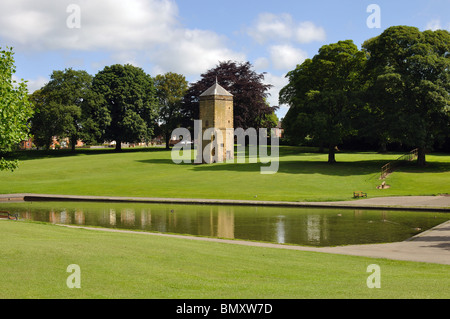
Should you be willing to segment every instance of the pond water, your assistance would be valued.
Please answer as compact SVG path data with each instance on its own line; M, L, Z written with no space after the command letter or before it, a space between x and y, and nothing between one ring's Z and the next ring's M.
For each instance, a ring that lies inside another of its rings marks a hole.
M314 246L331 246L357 244L384 243L402 241L444 222L450 219L450 214L433 212L332 209L228 206L110 203L33 202L0 204L0 211L5 210L18 215L20 219L60 224L69 224L166 233L170 233L221 238L250 240L276 243Z

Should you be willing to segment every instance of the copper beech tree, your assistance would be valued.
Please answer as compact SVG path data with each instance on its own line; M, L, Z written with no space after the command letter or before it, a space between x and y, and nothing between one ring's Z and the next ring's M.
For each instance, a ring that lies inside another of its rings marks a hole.
M214 68L201 75L201 79L191 85L186 94L184 104L185 127L192 127L194 120L199 118L199 96L214 84L216 80L224 88L233 95L234 107L234 126L245 129L252 128L256 129L261 128L268 115L272 114L279 107L267 105L266 99L269 95L268 92L272 86L264 83L264 73L259 74L252 69L252 65L248 62L241 62L228 61L221 62Z

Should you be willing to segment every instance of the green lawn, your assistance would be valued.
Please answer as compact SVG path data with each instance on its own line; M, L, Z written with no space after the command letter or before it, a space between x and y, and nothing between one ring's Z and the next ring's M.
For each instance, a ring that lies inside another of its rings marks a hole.
M3 273L0 277L0 298L70 298L167 299L204 299L264 299L355 298L359 299L378 298L450 298L450 266L326 254L205 242L136 234L109 233L90 230L70 229L53 225L28 222L0 221L0 257ZM65 271L70 264L79 264L81 271L81 289L69 289L65 283L70 274ZM381 272L381 289L369 289L366 284L368 276L367 267L372 264L380 265Z
M70 229L42 223L2 220L0 224L0 262L4 271L0 279L0 298L253 298L450 298L450 266L420 263L243 246L134 234L108 233L89 230ZM274 175L260 175L261 164L174 165L169 151L155 149L126 150L120 154L107 150L86 150L71 154L67 152L24 152L20 154L20 168L14 172L0 172L0 193L36 193L82 195L197 198L298 201L349 200L355 190L367 192L369 197L399 195L432 195L450 192L450 155L434 154L428 156L429 166L422 170L410 163L387 178L390 190L378 190L380 168L386 163L397 158L400 154L354 153L338 153L336 165L326 164L327 156L305 148L281 147L279 172ZM366 283L368 275L367 266L378 263L382 272L382 289L368 289ZM81 289L68 289L66 267L71 264L78 264L81 268Z
M309 149L293 147L281 147L278 173L273 175L261 175L260 169L263 164L224 164L202 165L183 164L177 165L172 162L170 151L155 149L143 149L127 150L119 154L108 150L104 151L92 150L79 151L74 155L64 151L44 152L23 152L20 156L20 167L14 172L0 172L0 193L35 193L80 195L197 198L254 200L304 201L350 200L354 191L364 191L371 197L403 195L434 195L442 193L450 193L450 155L432 154L427 156L428 167L421 169L410 163L388 177L387 182L392 187L387 190L378 190L380 169L384 164L397 158L401 154L380 154L373 152L337 153L338 164L332 165L327 164L327 154L316 153Z

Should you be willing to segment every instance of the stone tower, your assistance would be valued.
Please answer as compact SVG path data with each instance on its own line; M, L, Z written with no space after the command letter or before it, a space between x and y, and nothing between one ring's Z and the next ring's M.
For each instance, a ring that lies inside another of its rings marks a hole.
M200 105L199 116L202 123L202 137L203 163L223 162L229 159L234 159L234 134L233 111L233 95L219 85L216 78L216 83L202 94L200 95L199 100ZM205 138L205 131L212 128L215 130ZM221 141L218 137L223 137ZM211 147L208 149L208 144Z

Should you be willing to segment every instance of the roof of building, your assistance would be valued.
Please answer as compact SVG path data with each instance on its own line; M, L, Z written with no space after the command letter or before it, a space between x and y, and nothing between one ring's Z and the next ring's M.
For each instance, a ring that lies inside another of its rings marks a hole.
M233 96L232 94L228 92L228 91L218 84L217 80L216 78L216 83L203 93L199 96L217 96L215 95L224 96Z

